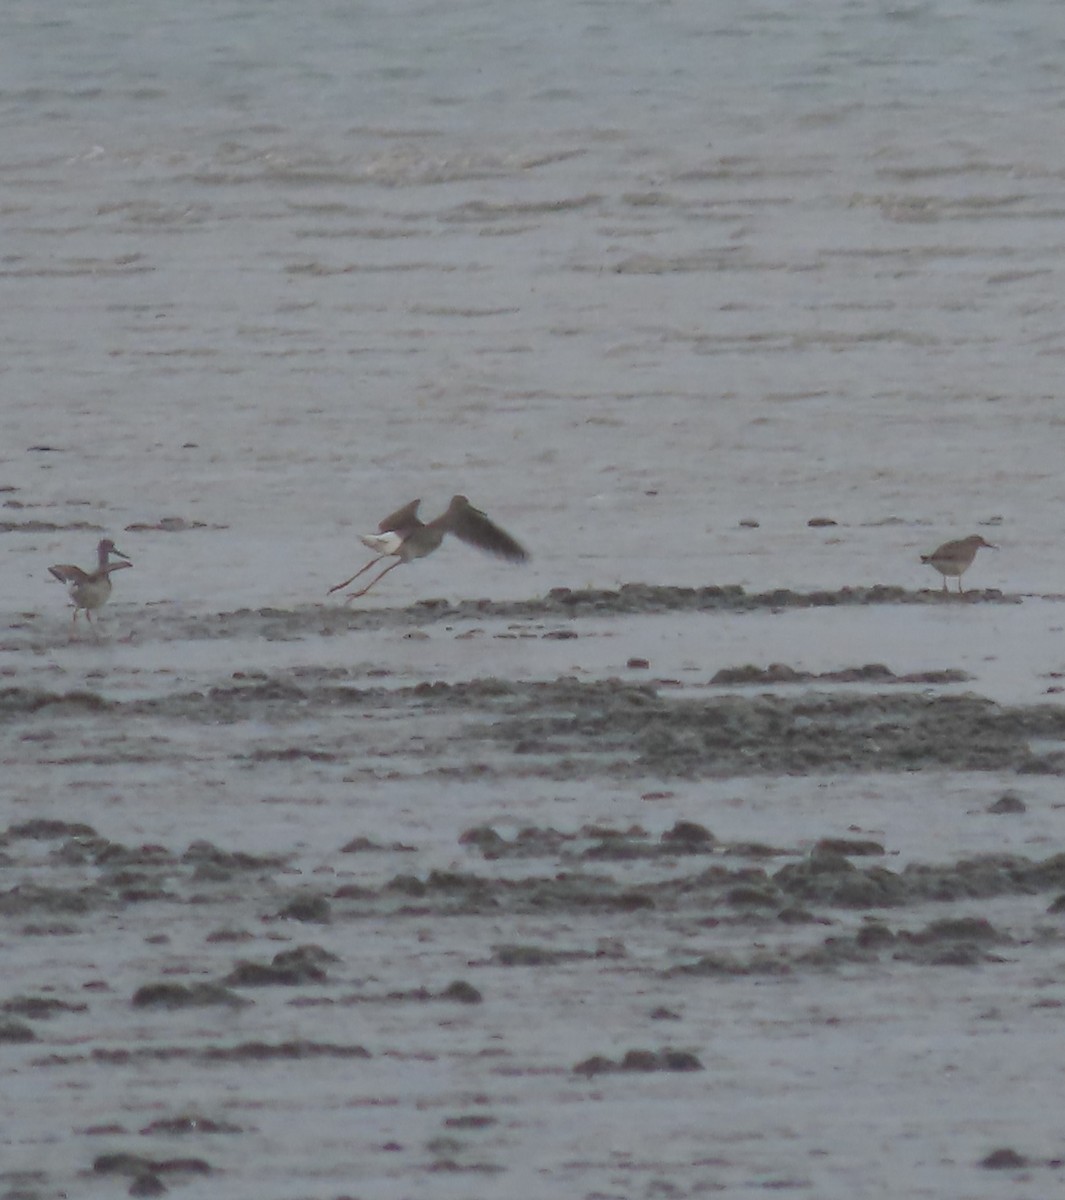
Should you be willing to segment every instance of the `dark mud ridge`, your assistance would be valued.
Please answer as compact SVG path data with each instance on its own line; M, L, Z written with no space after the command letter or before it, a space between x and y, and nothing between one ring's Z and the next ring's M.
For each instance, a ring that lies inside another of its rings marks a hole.
M519 714L498 719L484 732L515 755L567 761L569 771L586 772L597 761L606 770L633 770L647 775L693 777L752 773L797 774L854 771L940 769L1058 773L1065 768L1065 750L1036 754L1029 746L1033 739L1065 740L1065 709L1054 705L1007 707L973 695L803 693L802 697L731 695L710 699L671 696L632 686L603 684L569 685L548 685L547 704L529 705Z
M590 589L552 588L545 597L516 601L427 599L403 608L373 608L318 606L290 611L273 609L243 610L218 616L226 632L214 631L214 636L226 636L235 624L266 622L300 625L306 622L321 626L321 632L334 632L347 628L376 628L429 625L446 621L484 620L533 621L692 612L727 613L891 604L1018 604L1021 598L992 589L947 595L931 588L917 591L886 585L801 592L783 588L761 593L748 593L739 585L692 587L628 583L617 589Z
M766 669L751 664L719 670L710 681L715 686L741 686L748 685L775 686L783 684L831 683L938 685L972 681L972 675L957 669L933 670L898 675L882 664L867 664L863 666L818 673L795 669L785 664L772 663Z
M914 591L891 585L805 592L782 588L760 593L749 593L739 585L692 587L633 583L614 589L588 589L552 588L545 597L519 601L425 599L404 609L344 610L358 623L383 617L386 623L407 623L412 617L418 621L458 618L535 619L566 617L655 614L679 612L735 612L892 604L988 603L1021 603L1020 598L993 589L946 595L940 590L925 589Z
M948 594L932 589L914 591L890 585L804 592L783 588L751 594L738 585L691 587L629 583L617 589L585 589L555 588L542 597L510 601L432 598L404 607L361 607L339 603L315 603L288 609L268 607L192 616L177 613L169 603L122 610L121 635L147 640L162 638L192 640L260 636L270 640L288 640L314 636L331 636L353 629L415 628L450 622L482 621L531 622L564 622L636 615L767 612L814 608L891 605L1021 604L1021 597L990 589Z
M229 725L269 722L275 734L269 744L232 741L233 761L307 761L366 773L387 762L388 772L446 773L448 777L527 776L568 779L594 776L719 777L757 773L789 774L940 769L1056 774L1065 771L1065 708L1054 703L1009 707L975 695L894 690L879 692L804 691L800 695L735 693L707 695L612 679L588 682L569 677L540 682L485 678L460 683L426 682L405 688L361 687L344 681L345 669L318 668L275 674L243 675L228 685L152 699L114 702L94 692L63 693L17 688L0 691L0 724L20 723L23 740L59 740L59 761L100 763L167 760L168 746L148 726ZM60 737L67 723L93 722L105 724L110 737L96 742ZM1035 739L1051 745L1033 750Z

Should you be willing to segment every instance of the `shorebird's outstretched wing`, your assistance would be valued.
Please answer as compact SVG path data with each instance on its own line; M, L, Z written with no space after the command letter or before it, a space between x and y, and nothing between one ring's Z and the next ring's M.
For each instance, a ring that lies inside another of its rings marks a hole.
M411 527L418 527L421 523L416 514L420 504L420 499L415 499L382 520L378 528L378 533L409 531Z
M80 567L68 564L58 564L48 567L49 571L57 580L68 584L86 582L90 576Z
M109 562L104 569L107 575L119 570L132 567L133 563L130 561Z
M465 542L487 552L514 562L526 561L529 556L524 547L505 531L491 521L484 512L473 507L464 496L454 496L445 517L447 530Z

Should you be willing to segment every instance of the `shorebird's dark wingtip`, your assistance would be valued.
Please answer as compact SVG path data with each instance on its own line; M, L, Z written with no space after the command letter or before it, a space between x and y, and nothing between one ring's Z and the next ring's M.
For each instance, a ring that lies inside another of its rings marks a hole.
M513 562L527 561L528 551L508 533L493 522L480 510L471 505L465 497L455 496L447 513L447 528L460 539L484 551Z

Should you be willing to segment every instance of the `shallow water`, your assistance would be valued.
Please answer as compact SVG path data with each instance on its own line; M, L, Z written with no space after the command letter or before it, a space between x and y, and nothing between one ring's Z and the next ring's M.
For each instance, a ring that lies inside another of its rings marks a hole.
M953 9L760 6L580 5L532 15L485 5L302 6L298 23L274 4L182 6L69 5L62 21L7 17L15 72L4 91L3 187L10 246L3 271L9 435L5 474L28 518L122 527L174 514L226 528L221 538L127 539L150 569L132 597L284 603L324 591L353 556L352 533L413 494L439 501L462 489L536 547L537 566L521 577L470 559L459 580L495 593L634 579L810 585L921 580L915 554L997 516L1007 551L982 568L985 584L1054 590L1060 300L1053 280L1060 210L1055 9L976 4ZM394 595L440 594L461 568L423 563L418 581L390 577ZM40 594L32 558L5 578L4 600L23 608ZM54 537L19 548L75 554L85 537ZM807 531L807 517L835 517L843 529ZM761 520L760 531L735 529L742 516Z
M1030 1160L1007 1175L1017 1197L1060 1190L1056 1113L1060 938L1052 885L959 895L971 857L998 852L1049 861L1062 845L1055 720L1062 672L1060 459L1062 27L1057 5L774 3L327 3L77 0L56 14L16 0L1 15L0 164L3 438L0 448L0 718L4 827L38 816L94 828L6 838L0 876L6 992L70 1004L51 1018L20 1017L38 1040L5 1045L2 1185L22 1195L107 1194L176 1157L200 1158L212 1172L157 1170L183 1196L473 1196L676 1195L782 1185L816 1197L1001 1196L1003 1174L977 1165L1001 1144ZM389 577L347 615L324 592L363 561L357 534L415 495L433 511L465 492L534 552L528 568L511 568L457 543ZM845 893L815 899L802 923L757 873L804 861L821 838L882 843L881 867L944 863L944 898L849 908ZM615 589L630 582L771 592L890 586L877 602L693 612L684 601L559 611L553 587ZM256 1004L168 1010L133 1008L136 989L162 980L196 984L313 941L339 956L325 983L234 989ZM105 531L134 559L92 634L71 624L49 562L88 562ZM766 744L790 769L746 769L690 754L733 696L731 713L787 714ZM538 856L486 858L460 835L482 824L502 834L614 826L633 841L613 858L582 860L569 840ZM718 670L774 662L814 676L880 662L897 675L960 670L963 682L713 685ZM977 529L994 543L965 576L968 602L913 595L940 582L918 555ZM583 1059L670 1046L699 1057L704 1072L575 1074ZM979 721L877 769L873 759L923 706ZM766 902L752 909L696 882L686 901L662 889L703 865L750 871ZM704 865L644 853L680 820L706 824L722 843ZM802 706L852 712L883 714L823 755ZM991 940L933 936L943 955L914 960L909 939L941 917L986 919ZM845 957L872 917L888 925L898 951ZM201 838L226 851L285 857L260 865L182 857ZM576 953L519 967L499 959L506 943ZM329 923L279 913L305 891L329 901ZM579 883L525 909L513 896L570 872ZM150 1123L192 1114L242 1132L164 1131ZM673 973L715 953L744 968L729 975ZM482 991L482 1005L437 998L454 978ZM646 703L650 722L624 743L628 703ZM146 1158L116 1175L92 1165L117 1152ZM436 879L432 871L484 877L483 890ZM277 1048L300 1038L318 1045L286 1060ZM1027 811L988 811L1008 791ZM664 756L650 717L678 741ZM254 1040L274 1055L231 1057ZM434 596L492 604L421 606Z

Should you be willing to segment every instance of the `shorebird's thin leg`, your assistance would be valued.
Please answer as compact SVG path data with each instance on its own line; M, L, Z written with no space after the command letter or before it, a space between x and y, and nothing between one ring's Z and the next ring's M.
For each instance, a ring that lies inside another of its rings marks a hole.
M344 581L330 588L326 594L330 594L347 586L357 578L379 562L383 558L388 555L379 555L374 558L352 576Z
M398 559L387 567L367 585L360 590L349 594L344 598L347 600L357 598L364 595L377 583L392 570L402 564L402 560Z

